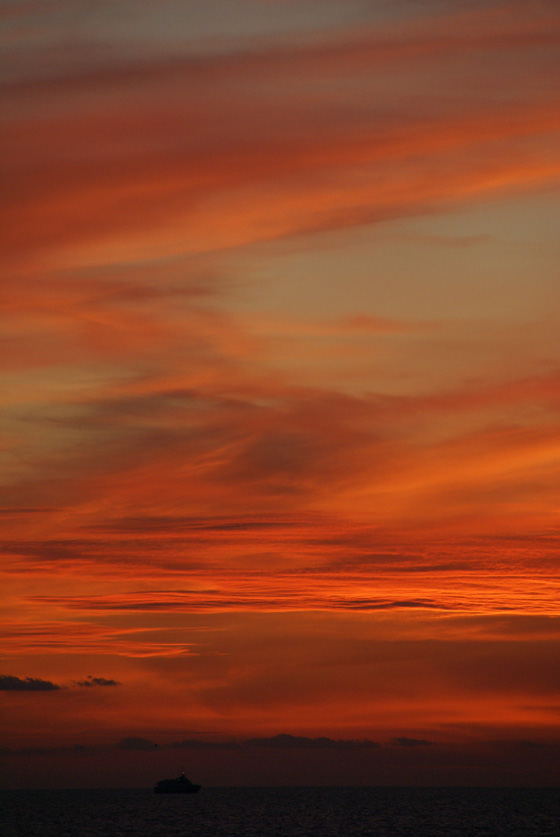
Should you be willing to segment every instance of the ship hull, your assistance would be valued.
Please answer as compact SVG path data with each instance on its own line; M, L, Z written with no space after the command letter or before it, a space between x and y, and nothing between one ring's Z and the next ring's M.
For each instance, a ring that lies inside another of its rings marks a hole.
M160 794L170 794L192 794L196 793L200 790L201 786L199 785L192 785L188 787L169 787L165 788L161 787L155 787L153 792Z
M196 793L200 790L201 786L190 781L183 772L178 778L170 779L162 779L155 785L154 790L155 793L190 794Z

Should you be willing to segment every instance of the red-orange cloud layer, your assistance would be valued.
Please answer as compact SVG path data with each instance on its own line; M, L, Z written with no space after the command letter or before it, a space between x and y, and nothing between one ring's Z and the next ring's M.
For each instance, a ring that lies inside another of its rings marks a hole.
M344 35L342 42L313 43L207 56L109 64L77 75L24 81L7 87L8 115L6 145L11 161L5 198L9 212L3 226L9 248L29 259L36 247L62 249L79 242L118 241L129 250L138 232L158 247L195 251L224 247L310 230L351 225L472 199L480 194L558 181L560 169L557 137L560 121L557 98L551 91L549 52L559 45L558 20L484 18L477 23L489 27L482 36L470 23L458 37L456 20L442 21L436 35L392 31L382 41L377 34ZM489 90L450 101L449 96L465 79L463 61L481 60L488 63ZM524 56L521 97L497 102L492 90L492 73L501 73L506 60L511 83L518 51ZM449 77L445 100L415 98L416 77L429 85L443 62ZM339 91L333 84L327 96L322 88L341 76L352 80ZM530 77L534 84L544 82L538 96L523 95ZM390 73L385 89L371 82L382 72Z
M284 734L338 741L364 737L406 752L422 740L453 748L492 739L557 743L558 684L558 490L560 385L555 197L560 179L560 18L550 3L475 4L469 11L427 9L418 17L345 8L355 24L299 28L295 5L286 31L226 37L221 29L206 40L179 44L162 12L142 10L127 43L94 23L78 57L75 45L62 42L33 4L11 9L13 69L3 89L5 183L2 224L6 255L0 354L2 404L0 514L5 612L4 684L61 683L61 689L2 689L10 729L10 757L31 759L45 748L62 764L82 737L103 739L92 765L111 741L152 739L173 729L215 733L217 742ZM100 673L119 689L77 688ZM149 20L155 28L148 47L133 39ZM67 3L50 5L67 21ZM432 777L442 779L437 754Z

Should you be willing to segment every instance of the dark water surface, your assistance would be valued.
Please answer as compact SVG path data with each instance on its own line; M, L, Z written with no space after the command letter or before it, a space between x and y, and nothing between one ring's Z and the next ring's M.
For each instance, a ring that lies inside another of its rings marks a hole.
M2 837L160 837L252 837L274 835L301 837L362 837L410 835L429 837L528 835L560 837L560 789L364 788L204 788L197 796L155 795L149 790L75 790L7 791L2 794Z

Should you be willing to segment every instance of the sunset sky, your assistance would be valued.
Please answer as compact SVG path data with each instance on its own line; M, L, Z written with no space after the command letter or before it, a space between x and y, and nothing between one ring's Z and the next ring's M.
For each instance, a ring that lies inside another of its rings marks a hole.
M2 3L3 235L0 432L3 618L0 689L5 780L14 787L148 785L181 769L203 784L557 784L560 780L560 574L558 556L560 477L560 5L554 0L117 0L16 0Z

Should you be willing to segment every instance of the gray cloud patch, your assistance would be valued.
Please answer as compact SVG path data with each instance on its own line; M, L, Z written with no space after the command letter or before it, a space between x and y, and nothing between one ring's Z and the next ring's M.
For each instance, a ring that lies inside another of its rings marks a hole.
M20 678L16 676L6 675L0 675L0 690L5 691L12 691L41 692L58 690L62 687L50 681L29 677L25 678Z
M115 686L122 685L117 681L112 679L108 679L101 677L94 677L90 675L86 679L78 681L73 681L76 686L83 687L110 686Z
M393 746L408 747L416 747L431 746L432 742L428 740L424 739L419 739L404 737L393 737L390 742Z

